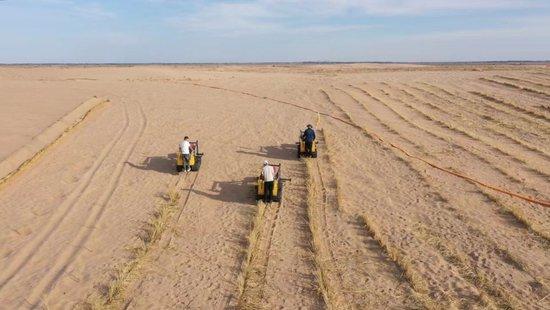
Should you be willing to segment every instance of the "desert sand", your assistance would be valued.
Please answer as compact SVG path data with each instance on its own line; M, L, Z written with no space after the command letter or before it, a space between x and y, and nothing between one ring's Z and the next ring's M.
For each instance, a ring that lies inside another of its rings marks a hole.
M0 162L32 141L43 131L91 97L108 100L23 168L0 184L0 309L30 308L61 309L74 308L181 309L268 308L305 309L489 308L550 309L550 208L543 205L550 200L550 67L546 65L473 64L469 65L314 64L310 65L97 66L0 66ZM254 184L264 160L281 164L285 182L283 202L266 205L255 201ZM185 134L198 141L204 154L201 171L177 174L174 167L176 147ZM319 158L297 159L296 148L299 132L308 122L317 127Z

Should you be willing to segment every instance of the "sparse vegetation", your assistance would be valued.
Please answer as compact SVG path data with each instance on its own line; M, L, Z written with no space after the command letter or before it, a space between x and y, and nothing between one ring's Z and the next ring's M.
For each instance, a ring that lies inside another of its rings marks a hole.
M148 255L160 240L163 234L167 229L172 216L177 209L177 205L180 199L181 194L178 188L174 186L168 190L164 199L159 205L157 209L152 215L148 222L146 222L137 236L137 245L130 246L129 251L130 255L128 261L121 264L115 269L111 280L105 287L104 291L98 295L92 296L87 304L91 309L116 309L120 308L124 301L126 291L130 285L140 277L139 272L148 259Z

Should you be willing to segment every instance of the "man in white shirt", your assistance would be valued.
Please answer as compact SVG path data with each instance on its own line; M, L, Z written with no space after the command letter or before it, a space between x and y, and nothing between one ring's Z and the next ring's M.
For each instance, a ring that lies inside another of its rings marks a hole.
M270 165L269 165L268 161L264 161L264 165L262 171L262 177L264 181L264 202L267 203L271 203L272 199L273 185L275 174L274 168Z
M188 136L185 136L183 141L182 141L180 145L180 149L183 155L184 161L184 170L188 172L188 171L192 170L190 168L189 161L190 159L191 145L189 141L188 142L189 138Z

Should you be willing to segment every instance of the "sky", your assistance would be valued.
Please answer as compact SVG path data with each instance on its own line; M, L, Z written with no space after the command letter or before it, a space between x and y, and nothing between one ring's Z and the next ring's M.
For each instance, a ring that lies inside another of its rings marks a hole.
M550 0L273 0L242 1L184 0L0 0L0 63L200 63L223 62L376 61L410 62L536 60L550 60Z

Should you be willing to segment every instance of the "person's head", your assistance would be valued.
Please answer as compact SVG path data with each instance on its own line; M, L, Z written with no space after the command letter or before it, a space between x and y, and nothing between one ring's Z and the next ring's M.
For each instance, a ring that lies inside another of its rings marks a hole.
M189 138L190 137L186 136L185 135L184 140L188 140Z
M265 166L267 166L269 163L266 159L263 164Z
M310 129L314 127L310 124L308 124L307 127L308 128Z

